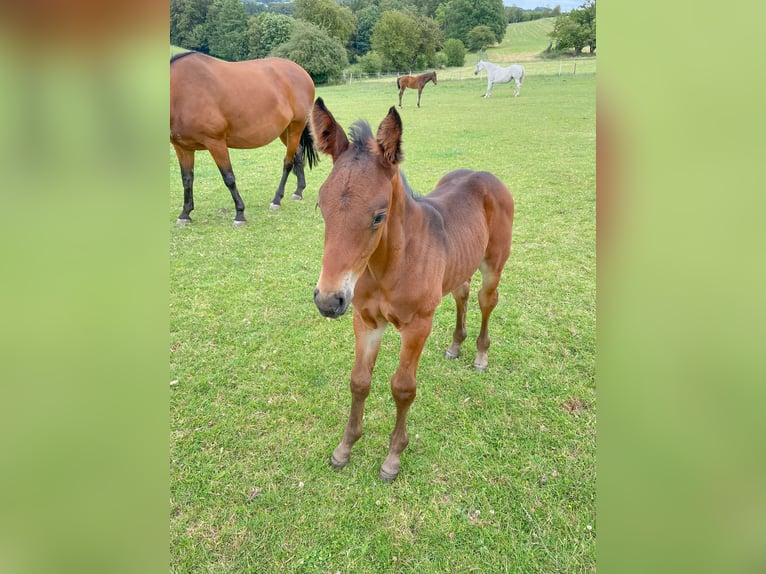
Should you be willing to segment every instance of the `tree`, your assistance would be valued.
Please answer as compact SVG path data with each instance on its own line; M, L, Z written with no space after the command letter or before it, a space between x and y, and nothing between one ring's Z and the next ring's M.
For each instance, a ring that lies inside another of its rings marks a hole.
M494 34L488 26L484 25L480 25L475 27L468 32L468 41L467 48L471 51L477 51L485 49L489 46L493 45L497 42Z
M355 13L356 19L356 29L350 40L349 45L350 50L359 57L367 53L372 49L371 42L372 31L380 16L381 12L378 6L374 5L370 5Z
M434 19L426 17L422 17L416 20L419 29L418 36L418 43L416 47L416 52L413 64L420 68L430 67L434 65L435 57L436 52L441 49L443 42L443 34L439 25Z
M257 16L249 18L248 41L251 58L262 58L267 56L273 48L289 40L291 35L294 19L287 15L268 12L265 12Z
M409 71L417 55L420 29L415 18L398 11L387 11L382 14L373 29L371 40L372 48L382 57L384 69L388 71Z
M241 0L215 0L213 4L208 11L206 22L209 53L214 56L230 61L237 61L246 59L249 54L247 14Z
M579 8L558 16L553 29L549 35L555 41L557 50L573 49L575 57L580 55L585 45L589 46L591 53L595 52L596 46L596 5L595 0L589 0Z
M295 18L315 24L331 36L338 39L343 46L347 45L355 29L355 17L349 8L340 4L335 0L295 0L296 9Z
M464 65L466 50L464 44L459 39L451 38L444 42L443 52L447 55L447 65L449 66L460 67Z
M497 42L501 42L504 37L507 25L505 11L501 0L450 0L436 9L437 19L444 29L445 37L459 39L468 46L468 33L477 26L484 25L489 27L494 34Z
M324 83L333 78L339 77L342 71L349 64L344 46L337 40L316 25L305 21L296 19L293 24L290 39L272 50L271 55L289 59L301 65L311 76L315 83Z
M208 53L208 43L206 22L208 11L212 4L213 0L171 0L170 7L170 39L172 44L192 50Z

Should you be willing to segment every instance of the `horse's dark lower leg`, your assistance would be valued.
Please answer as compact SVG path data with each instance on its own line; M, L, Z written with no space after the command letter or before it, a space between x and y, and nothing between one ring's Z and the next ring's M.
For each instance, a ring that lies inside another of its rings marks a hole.
M194 208L193 191L194 169L194 152L182 148L174 145L175 150L178 158L184 195L184 202L182 211L177 220L177 225L183 225L191 221L190 213Z
M245 207L237 188L235 177L233 172L230 168L220 170L225 184L230 192L235 205L236 214L234 221L234 225L241 225L247 222L244 213Z
M459 357L462 343L467 338L466 323L467 304L470 292L470 283L466 282L458 288L452 292L454 298L456 303L456 325L453 334L453 342L445 353L446 359L453 359Z
M285 185L289 175L292 170L293 164L286 161L283 168L283 173L281 178L280 183L275 193L274 199L272 201L270 205L270 210L279 209L281 206L281 199L283 198L284 194Z
M182 211L178 218L177 223L182 224L191 221L190 212L194 209L193 192L193 184L194 174L193 169L186 169L182 167L181 170L181 176L184 193L184 203Z
M294 157L293 164L293 170L297 178L297 187L295 192L292 196L292 200L302 200L303 196L302 193L306 186L306 182L304 170L303 147L300 145Z

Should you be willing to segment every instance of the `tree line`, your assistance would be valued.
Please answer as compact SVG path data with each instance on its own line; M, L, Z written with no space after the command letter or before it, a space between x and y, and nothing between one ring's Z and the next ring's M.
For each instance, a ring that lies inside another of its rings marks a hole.
M170 40L173 45L202 52L230 61L276 56L288 58L302 65L317 83L323 83L338 77L352 63L364 73L420 70L433 67L462 66L467 52L484 49L503 40L508 22L560 15L560 8L523 11L516 7L503 7L503 0L310 0L298 0L266 4L250 0L170 0Z

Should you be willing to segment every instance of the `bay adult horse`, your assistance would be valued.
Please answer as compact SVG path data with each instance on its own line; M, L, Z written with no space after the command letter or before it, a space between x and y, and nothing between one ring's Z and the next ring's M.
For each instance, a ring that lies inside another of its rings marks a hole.
M228 148L250 149L265 146L278 137L286 147L281 181L269 208L276 209L280 207L288 174L294 169L298 182L297 189L291 198L300 200L305 187L304 160L312 167L318 158L308 124L315 93L314 83L308 73L296 63L279 57L236 62L227 62L196 52L187 52L173 57L170 62L170 139L179 160L185 202L177 224L188 223L194 206L193 196L194 160L195 151L207 149L213 158L232 197L236 211L234 225L245 224L244 204L238 191Z
M435 71L430 72L415 76L407 75L401 76L397 78L397 87L399 90L399 107L402 108L402 96L406 88L417 89L418 93L417 107L420 107L421 94L425 85L430 81L432 81L434 85L437 85L437 76Z
M479 59L474 70L476 76L482 69L486 71L488 80L487 89L483 97L487 98L490 97L492 89L494 83L506 83L514 79L516 86L514 93L514 97L518 96L520 92L520 88L523 81L525 71L523 66L516 64L507 67L503 67Z
M351 125L349 140L320 97L315 103L311 121L317 149L332 156L333 168L318 193L318 205L325 222L324 246L321 273L313 296L320 314L334 319L344 314L352 301L355 342L355 360L350 377L351 407L343 438L331 456L331 465L340 469L348 463L352 446L361 437L363 411L382 337L389 322L401 333L400 361L390 384L396 407L396 422L390 438L389 451L378 476L388 482L394 480L400 470L400 457L408 442L406 417L416 395L416 373L420 357L432 327L434 312L444 295L452 293L457 305L456 324L446 358L457 358L466 335L466 309L471 277L478 268L483 276L478 296L482 316L474 367L479 370L487 369L489 341L488 320L498 301L497 289L511 246L514 201L508 189L498 178L488 172L460 169L444 175L430 194L416 199L407 187L398 166L402 160L402 121L393 105L381 123L375 136L366 121Z

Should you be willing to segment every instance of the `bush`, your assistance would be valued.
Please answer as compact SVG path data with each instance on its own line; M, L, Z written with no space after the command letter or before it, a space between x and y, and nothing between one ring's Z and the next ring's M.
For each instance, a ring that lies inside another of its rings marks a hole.
M466 52L465 46L461 40L454 38L450 38L444 42L443 51L447 59L447 65L454 67L459 67L464 65L464 63Z
M449 64L447 55L442 51L440 51L435 54L434 59L434 66L440 69L445 68Z
M497 42L495 35L491 28L485 25L479 25L469 31L467 37L467 47L469 51L475 51L482 50L493 45Z
M358 58L359 69L364 73L369 74L379 74L382 69L382 59L378 53L374 51L370 51Z
M336 39L330 36L317 26L308 22L300 20L294 20L292 33L289 41L278 46L272 50L271 55L289 59L301 65L311 76L316 84L325 83L332 79L340 77L342 70L349 65L346 52L342 44Z

